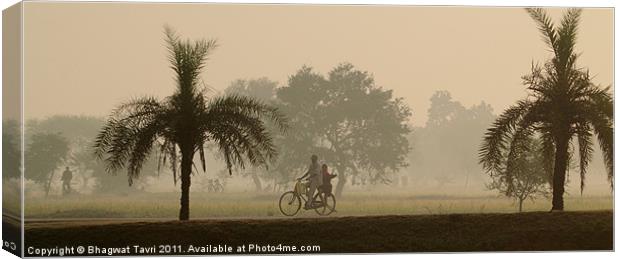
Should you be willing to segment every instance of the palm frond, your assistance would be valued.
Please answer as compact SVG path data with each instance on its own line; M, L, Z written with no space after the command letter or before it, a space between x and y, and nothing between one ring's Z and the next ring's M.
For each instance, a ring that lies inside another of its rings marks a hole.
M209 111L217 113L221 112L228 113L236 113L243 114L261 119L265 119L274 124L281 132L285 132L289 128L287 118L275 107L266 104L258 100L244 96L234 94L215 98L209 105Z
M576 41L578 26L581 14L581 9L577 8L569 8L565 13L561 22L561 26L557 31L558 36L557 47L557 52L556 57L559 63L559 67L566 69L564 72L568 72L571 68L572 69L576 59L577 55L574 54L574 48Z
M195 94L196 89L199 82L198 78L204 67L206 62L208 59L211 52L218 46L217 41L213 39L208 41L203 39L192 42L189 40L182 40L170 26L165 26L165 31L167 47L169 54L168 58L171 65L171 69L175 72L176 80L179 92L184 92L190 94Z
M274 158L277 153L274 145L269 133L262 124L261 120L240 114L230 113L220 113L220 116L210 120L209 131L212 139L221 139L226 140L220 143L231 142L242 151L237 153L244 153L251 164L255 165L264 164L270 159ZM242 168L244 163L238 159L234 159L234 161L239 161Z
M532 141L532 136L534 132L531 130L532 122L530 121L522 121L512 135L512 140L508 149L508 153L506 157L506 167L504 173L506 180L508 184L507 189L507 194L511 194L514 188L513 183L513 173L519 171L516 167L521 164L517 161L530 151L530 144Z
M544 9L540 8L526 8L526 10L530 16L537 24L539 31L541 32L543 41L548 45L551 50L557 54L557 50L556 43L558 36L555 28L551 18Z
M206 172L206 163L204 147L204 143L201 143L199 147L199 155L202 168L203 172Z
M601 149L603 153L604 160L608 173L608 179L611 184L613 184L613 176L614 178L613 169L613 127L610 121L607 119L599 117L592 117L591 121Z
M177 159L178 155L177 151L176 144L169 139L164 138L164 142L159 144L159 150L160 158L158 164L158 171L168 163L169 163L169 166L173 173L173 179L175 186L178 179L177 174L179 164ZM170 161L168 162L168 158Z
M591 85L588 89L584 94L593 104L597 109L603 115L609 118L614 118L613 99L610 93L611 91L609 86L603 88Z
M524 114L526 114L531 105L530 101L522 100L515 105L510 107L501 114L487 131L484 136L482 144L479 150L479 160L485 170L489 172L499 172L502 170L503 154L508 148L509 140L511 134L514 133L516 126L521 120Z
M553 179L553 175L555 163L555 146L552 134L548 131L542 131L540 137L541 141L540 152L542 156L543 168L548 178L548 183L552 185Z
M130 151L128 159L129 163L127 167L128 173L127 172L128 177L129 185L132 185L134 179L139 177L142 167L144 163L148 158L151 153L152 147L158 136L159 131L161 130L161 126L158 121L152 121L151 124L136 130L134 137L135 141Z
M139 176L139 172L144 162L150 153L153 144L158 134L162 130L162 126L157 118L158 114L162 111L163 107L155 98L146 97L133 100L121 105L114 111L102 129L97 136L94 145L94 153L98 159L105 160L107 172L115 174L121 168L127 167L129 184L131 185L133 179Z
M579 121L582 125L587 123L592 127L588 126L594 133L597 137L603 156L608 175L609 184L613 184L613 102L608 92L593 89L584 99L576 102L572 109L574 112L575 119Z
M276 124L281 131L285 131L288 126L286 122L286 118L276 109L250 98L241 96L231 95L232 96L218 97L211 101L208 110L200 120L202 126L208 134L207 138L214 140L218 145L221 152L222 152L230 172L233 166L244 168L246 159L253 165L263 165L267 166L268 162L275 159L277 152L270 133L265 126L263 121L268 120Z
M580 191L582 195L585 185L585 178L587 167L592 158L593 148L591 129L588 124L583 124L578 126L577 139L578 139L579 151L580 163L579 161L580 183Z

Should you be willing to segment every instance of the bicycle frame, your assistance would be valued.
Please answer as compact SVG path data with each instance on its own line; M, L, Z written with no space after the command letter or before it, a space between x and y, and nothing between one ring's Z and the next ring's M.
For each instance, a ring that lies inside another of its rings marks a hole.
M295 194L296 195L302 199L304 203L306 203L308 202L310 198L308 196L307 198L307 193L304 187L304 191L300 193L300 185L302 184L302 180L298 180L295 185L293 190ZM323 192L322 191L321 188L317 188L317 190L319 194ZM313 203L317 201L315 200L311 201L313 202ZM321 197L321 202L323 202L322 199ZM306 188L308 187L306 186L305 186Z
M303 184L301 180L298 180L295 185L293 190L296 196L298 196L305 202L309 201L308 200L306 192L305 192L306 186L303 187L305 187L303 192L299 189L301 189L301 185Z

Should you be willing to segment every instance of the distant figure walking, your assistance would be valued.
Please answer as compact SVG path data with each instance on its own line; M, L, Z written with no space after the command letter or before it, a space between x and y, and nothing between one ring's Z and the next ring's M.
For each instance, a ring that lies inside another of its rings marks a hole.
M72 171L68 168L70 167L66 167L65 171L63 173L61 178L62 184L63 195L65 195L71 193L71 189Z
M309 209L314 196L314 194L317 189L323 182L322 176L320 170L320 166L318 162L318 155L311 155L311 162L308 171L301 177L297 179L301 180L307 177L310 185L307 194L308 200L305 205L305 209Z

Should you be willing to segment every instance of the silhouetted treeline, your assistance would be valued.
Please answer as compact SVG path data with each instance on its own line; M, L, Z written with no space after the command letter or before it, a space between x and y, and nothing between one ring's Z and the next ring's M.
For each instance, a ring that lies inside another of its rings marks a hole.
M454 100L448 91L436 91L430 99L431 105L427 112L428 118L425 127L415 127L410 137L413 149L409 156L410 162L409 173L411 185L425 187L440 192L444 192L451 188L451 192L457 190L461 192L473 191L478 192L484 189L484 182L487 178L478 164L477 153L478 147L485 130L494 118L492 107L483 101L476 105L466 107L458 101Z

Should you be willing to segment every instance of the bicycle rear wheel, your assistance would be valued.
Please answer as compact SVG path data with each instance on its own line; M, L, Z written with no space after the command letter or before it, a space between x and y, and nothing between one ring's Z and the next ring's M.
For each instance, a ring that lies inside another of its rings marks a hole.
M284 193L283 193L279 201L279 207L282 214L288 216L293 216L298 213L301 207L301 200L299 196L294 192L293 191L289 191Z
M335 211L336 201L334 195L330 193L329 194L321 193L317 193L314 198L313 200L316 202L320 202L322 206L315 207L315 209L316 213L320 215L325 216L329 215ZM323 199L320 198L322 197Z

